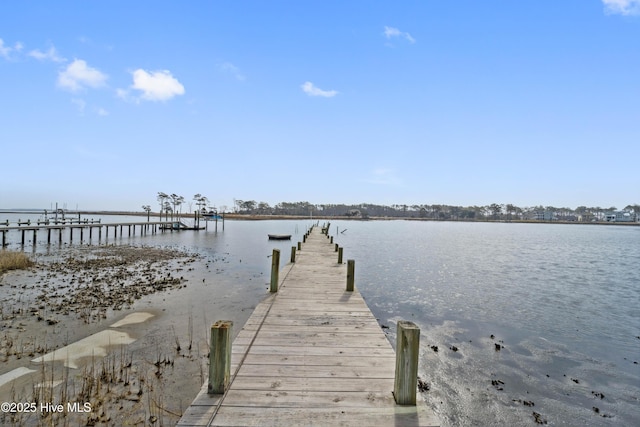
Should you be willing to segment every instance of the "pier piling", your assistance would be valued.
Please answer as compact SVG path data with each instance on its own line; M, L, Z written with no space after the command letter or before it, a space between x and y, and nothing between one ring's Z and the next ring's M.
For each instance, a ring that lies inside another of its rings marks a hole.
M233 321L218 321L211 326L210 347L210 356L209 371L208 394L221 394L225 392L229 384L230 378L231 356L231 336Z
M277 249L273 249L272 256L271 282L270 283L270 293L274 293L278 291L279 268L280 258L280 251Z

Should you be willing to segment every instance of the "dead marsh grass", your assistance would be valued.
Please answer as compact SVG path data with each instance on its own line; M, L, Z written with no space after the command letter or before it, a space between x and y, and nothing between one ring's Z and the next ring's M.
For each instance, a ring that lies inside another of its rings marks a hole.
M22 252L9 251L5 250L0 250L0 274L4 273L10 270L26 269L34 265L34 263L27 255Z

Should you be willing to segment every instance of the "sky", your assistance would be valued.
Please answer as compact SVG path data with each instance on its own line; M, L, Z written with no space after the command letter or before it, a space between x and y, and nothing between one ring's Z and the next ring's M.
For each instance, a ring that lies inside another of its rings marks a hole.
M70 209L139 210L145 204L158 211L157 192L174 193L191 200L195 194L205 195L213 206L232 208L236 199L270 203L306 201L315 204L414 204L550 206L575 208L580 205L623 208L640 202L640 0L278 1L29 1L7 0L0 7L0 208L49 208L57 203Z

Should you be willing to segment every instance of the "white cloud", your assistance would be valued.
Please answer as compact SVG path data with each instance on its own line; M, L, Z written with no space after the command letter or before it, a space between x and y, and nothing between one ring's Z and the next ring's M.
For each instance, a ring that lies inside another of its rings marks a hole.
M231 63L227 62L225 62L220 65L219 64L219 68L222 72L227 73L233 75L236 79L240 81L244 81L245 80L245 76L241 73L240 69Z
M602 0L607 14L635 15L640 15L640 0Z
M141 98L150 101L163 101L168 100L178 95L183 95L185 92L184 86L166 70L148 72L142 69L138 69L133 72L133 84L131 87L142 92ZM119 89L116 94L122 98L126 99L129 92Z
M398 38L404 38L411 43L415 43L417 41L407 32L403 32L396 28L392 27L385 26L383 34L387 39Z
M60 56L55 48L56 47L51 46L45 53L37 49L30 51L28 55L38 60L43 61L48 60L54 62L64 62L66 59Z
M4 57L5 59L9 60L12 53L13 51L18 52L23 49L23 44L20 42L16 42L14 46L15 47L12 47L5 45L4 40L0 38L0 57Z
M311 82L308 81L301 85L302 90L310 96L332 97L338 94L338 92L334 90L323 90L317 87Z
M86 62L83 60L76 59L63 70L59 72L58 79L58 85L63 88L71 91L76 92L87 87L96 88L100 87L104 85L108 77L107 75L94 68L88 66Z

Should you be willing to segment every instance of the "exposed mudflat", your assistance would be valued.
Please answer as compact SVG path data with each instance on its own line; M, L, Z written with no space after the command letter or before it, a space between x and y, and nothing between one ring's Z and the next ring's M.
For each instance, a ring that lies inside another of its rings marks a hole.
M208 323L222 316L235 321L239 328L252 311L251 301L245 309L236 310L242 299L216 280L226 262L224 257L210 258L179 248L115 246L71 247L49 255L35 255L37 265L29 270L11 272L0 278L0 359L3 363L0 372L0 402L16 402L13 412L0 412L0 425L173 425L200 389L207 371Z

